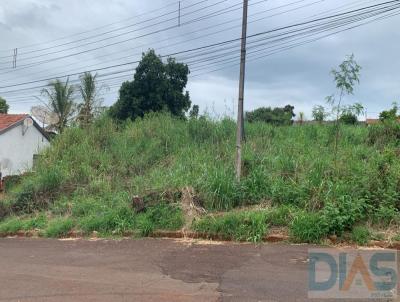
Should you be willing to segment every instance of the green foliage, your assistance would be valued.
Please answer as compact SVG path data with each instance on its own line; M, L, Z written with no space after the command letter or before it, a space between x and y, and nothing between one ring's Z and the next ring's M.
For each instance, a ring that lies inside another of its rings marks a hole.
M351 237L352 241L358 244L359 245L367 245L371 237L371 234L368 228L364 226L356 226L352 231Z
M258 211L256 212L234 212L226 214L222 216L208 216L200 220L195 222L193 227L196 231L220 236L227 239L233 239L239 241L246 241L257 242L261 241L264 236L267 232L268 226L266 222L267 218L266 213L262 211Z
M139 215L136 219L136 226L143 236L147 236L156 230L177 230L183 227L184 221L182 210L176 206L162 203L150 208L144 213Z
M111 116L120 120L131 119L133 120L139 117L143 117L146 113L153 112L167 111L176 116L183 118L185 113L190 107L191 103L189 93L184 91L188 80L189 69L187 65L181 63L177 63L174 58L169 58L167 63L163 63L161 57L157 56L153 49L143 54L142 59L137 68L133 81L123 83L120 89L120 95L118 101L112 107L110 111Z
M334 77L335 85L336 83L336 88L346 94L353 94L355 84L358 84L360 75L361 67L355 60L354 53L345 59L339 66L338 70L333 69L331 72Z
M393 105L392 109L380 112L379 119L383 122L392 122L397 121L398 117L398 107L397 103L393 103Z
M48 101L48 108L57 118L57 122L53 125L59 133L62 133L69 124L72 119L75 112L74 92L74 88L71 84L70 86L68 78L65 83L58 79L51 82L47 86L50 88L45 88L42 90L42 94Z
M325 120L329 115L329 114L323 106L319 105L313 107L312 114L314 120L321 123L321 122L325 121Z
M343 232L352 228L355 223L365 218L365 204L364 200L356 200L350 196L341 196L338 200L329 202L326 204L322 212L323 217L328 224L328 232L331 234L342 235Z
M319 214L319 213L299 212L294 218L290 227L290 233L293 241L297 242L306 243L320 243L322 239L328 235L328 226L324 216Z
M4 210L6 214L20 215L47 210L50 216L70 217L75 221L77 228L89 233L93 231L110 234L122 234L126 231L138 230L144 234L173 225L164 220L160 223L148 213L134 215L130 204L133 196L161 196L153 193L177 191L187 186L194 188L197 196L209 211L222 210L268 202L272 204L272 210L265 213L265 225L286 226L302 211L318 212L325 222L325 234L340 234L362 221L393 220L392 224L398 224L392 213L400 209L400 167L398 144L393 133L390 140L371 143L370 138L376 127L349 126L342 125L336 167L332 150L332 127L323 124L305 125L301 127L283 126L278 127L264 123L246 123L247 142L244 146L243 157L245 162L243 179L239 184L234 178L234 168L235 122L228 119L213 121L205 117L186 121L175 118L168 114L152 114L139 119L119 124L106 117L97 120L87 128L70 128L55 139L51 146L40 158L35 174L28 175L9 192ZM179 215L171 215L173 221L178 221Z
M380 205L379 207L374 214L372 219L375 224L380 226L387 227L391 225L391 224L395 224L400 222L400 214L398 209L397 209L393 206L388 206Z
M355 114L351 113L346 113L341 115L339 121L342 123L349 125L353 125L357 124L358 120L357 116Z
M193 106L189 113L189 117L193 119L193 118L196 119L199 117L199 106L197 105L193 105Z
M280 227L283 226L289 226L295 215L298 210L290 206L284 205L274 208L267 212L267 216L266 219L269 225L274 226Z
M9 106L4 98L0 97L0 114L7 114L9 109Z
M400 137L400 124L394 121L388 120L383 124L369 126L368 143L372 144L380 148L384 148L391 145L399 145Z
M74 222L71 218L65 217L61 217L50 221L47 227L44 231L44 236L50 238L59 238L66 237L70 231L74 228L75 223Z
M99 114L101 104L100 102L99 95L104 87L99 86L97 79L98 74L94 74L94 75L89 72L85 72L84 74L79 77L81 82L78 88L82 101L82 103L78 105L78 114L77 119L81 126L86 127L93 122L94 118Z
M278 108L262 107L250 112L246 112L246 120L250 123L259 122L263 122L275 125L291 125L293 122L293 117L295 117L294 111L294 107L290 105L286 105L286 106L282 108Z
M0 233L3 234L12 234L23 229L24 227L23 221L18 217L10 217L0 223Z

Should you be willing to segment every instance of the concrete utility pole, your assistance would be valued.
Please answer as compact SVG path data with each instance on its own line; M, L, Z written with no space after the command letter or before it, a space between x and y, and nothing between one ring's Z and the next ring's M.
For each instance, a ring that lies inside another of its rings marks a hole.
M245 70L246 60L246 51L247 29L248 5L248 0L243 0L243 13L242 28L241 51L240 73L239 90L238 108L237 125L236 150L236 177L238 181L240 181L242 169L242 145L244 133L244 105L243 107L244 99Z

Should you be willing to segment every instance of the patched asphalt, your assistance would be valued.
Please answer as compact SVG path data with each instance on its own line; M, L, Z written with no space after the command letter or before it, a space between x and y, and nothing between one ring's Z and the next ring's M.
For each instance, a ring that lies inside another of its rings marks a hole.
M307 301L308 275L308 264L307 253L309 246L301 246L270 244L261 245L160 239L119 240L64 240L9 238L0 240L0 301L154 301Z

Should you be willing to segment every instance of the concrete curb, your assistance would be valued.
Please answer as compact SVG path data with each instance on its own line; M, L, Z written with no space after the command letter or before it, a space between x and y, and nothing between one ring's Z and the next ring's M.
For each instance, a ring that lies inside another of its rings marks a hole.
M185 238L190 239L200 239L216 241L235 241L234 239L229 237L215 234L209 234L205 233L181 230L177 231L169 231L157 230L147 237L154 238L183 239ZM0 233L0 238L14 237L23 238L34 238L43 237L39 230L34 230L30 231L21 231L4 233ZM365 246L400 250L400 241L371 241ZM273 243L285 242L289 241L289 236L278 234L268 234L262 240L262 242ZM60 237L64 239L69 238L76 239L88 237L93 238L101 238L96 231L89 236L79 231L70 231L66 236ZM122 237L139 237L139 233L135 231L127 231L122 234ZM331 241L334 245L336 244Z

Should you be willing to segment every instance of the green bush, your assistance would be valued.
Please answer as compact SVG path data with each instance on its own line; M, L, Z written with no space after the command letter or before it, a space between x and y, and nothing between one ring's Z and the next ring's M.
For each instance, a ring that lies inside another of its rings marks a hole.
M293 241L303 243L320 243L322 239L326 237L329 229L326 221L323 215L316 213L299 212L294 218L290 226L290 234Z
M381 205L375 212L373 216L373 222L378 225L380 225L384 227L387 227L392 224L400 222L400 214L398 210L392 206L385 206Z
M358 244L359 245L365 245L369 242L371 235L371 234L368 228L363 226L356 226L352 231L351 237L352 241Z
M328 202L325 206L322 212L325 220L328 224L328 232L331 234L335 234L340 236L344 231L352 228L355 223L361 220L365 217L365 202L362 200L355 200L350 196L342 196L334 202Z

